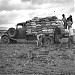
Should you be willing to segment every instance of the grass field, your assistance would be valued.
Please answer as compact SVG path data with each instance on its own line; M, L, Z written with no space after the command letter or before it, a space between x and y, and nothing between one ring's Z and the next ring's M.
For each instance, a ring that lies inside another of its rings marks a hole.
M4 44L0 44L0 75L75 75L75 49L74 45L71 49L67 48L66 49L67 43L62 44L61 48L59 45L58 47L55 45L48 47L37 47L36 44L31 43L27 44L23 43L19 43L17 44L10 44L6 45Z
M68 45L67 41L69 40L66 39L64 39L60 41L63 42L62 45L63 46L57 45L59 46L55 45L47 47L38 47L37 48L36 43L27 43L27 44L24 42L23 41L16 44L1 44L1 40L0 43L0 75L75 75L75 46L70 47L72 48L67 48L67 43Z

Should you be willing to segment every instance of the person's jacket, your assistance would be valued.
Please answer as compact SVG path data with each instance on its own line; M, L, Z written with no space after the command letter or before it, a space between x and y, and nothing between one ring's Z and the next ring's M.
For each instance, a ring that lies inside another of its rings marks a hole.
M54 33L56 35L61 35L61 29L58 27L56 27Z

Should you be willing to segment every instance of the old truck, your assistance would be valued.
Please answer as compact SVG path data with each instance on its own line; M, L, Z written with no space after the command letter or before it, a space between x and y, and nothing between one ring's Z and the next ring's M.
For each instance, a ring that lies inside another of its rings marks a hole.
M54 38L54 31L55 27L59 26L60 27L62 31L62 36L63 34L62 38L67 37L68 37L68 35L65 31L63 27L63 23L60 19L59 21L56 16L51 16L53 17L39 18L36 17L33 19L25 22L19 23L16 25L16 28L9 28L1 37L1 42L5 44L14 43L16 43L18 39L21 39L29 41L36 41L37 39L37 35L40 34L44 34L45 36L42 40L43 44L46 45L50 45L54 44L55 39Z

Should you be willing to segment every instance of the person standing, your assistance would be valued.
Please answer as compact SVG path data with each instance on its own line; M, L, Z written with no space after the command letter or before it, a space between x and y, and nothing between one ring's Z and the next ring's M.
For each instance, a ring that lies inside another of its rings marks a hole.
M44 39L44 34L37 34L37 46L42 46L43 45L42 42L43 37Z
M74 37L74 33L73 30L72 25L70 25L69 30L69 37L68 42L68 46L69 48L71 44L74 44L75 46L75 42L73 41Z
M62 14L62 18L63 16L62 20L64 23L64 29L67 29L67 22L64 14Z
M72 27L73 22L72 15L70 15L67 19L68 29L69 29L71 25Z
M56 27L54 31L54 40L56 44L59 44L61 42L59 40L61 36L61 29L58 27Z

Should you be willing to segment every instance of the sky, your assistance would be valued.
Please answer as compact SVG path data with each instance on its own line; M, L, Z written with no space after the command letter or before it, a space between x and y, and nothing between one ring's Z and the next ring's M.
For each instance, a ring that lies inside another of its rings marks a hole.
M74 15L75 17L74 12L74 6L75 8L74 4L74 0L0 0L0 29L6 29L11 27L15 27L16 24L22 22L24 22L33 18L34 17L44 17L56 15L57 17L61 19L62 18L62 14L65 14L66 15L66 19L69 15L71 15L73 16L73 20L74 22L73 27L75 27L74 25L75 23Z

